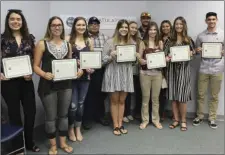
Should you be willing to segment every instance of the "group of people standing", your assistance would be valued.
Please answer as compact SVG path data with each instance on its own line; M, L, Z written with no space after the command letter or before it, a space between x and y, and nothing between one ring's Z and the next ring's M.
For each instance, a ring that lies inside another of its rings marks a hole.
M169 20L164 20L158 28L157 22L151 21L151 15L147 12L143 12L140 17L142 25L138 28L137 22L133 21L129 22L125 19L118 21L113 36L109 37L99 32L100 24L99 18L91 17L87 24L85 18L81 17L75 17L70 34L66 37L62 18L55 16L49 19L45 36L35 46L35 37L29 33L25 18L21 10L9 10L5 22L5 30L1 36L1 48L2 58L12 57L24 55L29 55L32 61L32 66L34 71L40 78L38 89L38 93L43 104L45 115L45 130L50 143L49 154L57 154L58 147L56 141L57 131L59 136L60 148L67 153L72 153L73 149L66 141L67 135L71 141L82 141L83 137L81 132L81 128L83 119L87 122L94 119L104 125L110 125L109 118L105 117L104 101L108 95L110 102L110 111L113 124L113 134L118 136L122 134L127 134L128 130L124 127L123 123L133 119L131 108L131 98L134 94L136 103L135 114L141 114L141 120L140 129L145 129L151 121L158 130L163 128L161 121L164 117L164 107L168 100L172 101L173 121L169 127L173 129L180 125L181 132L187 130L186 118L187 102L192 100L191 93L191 69L190 65L191 61L179 62L171 62L170 47L188 45L190 46L190 54L193 59L195 54L201 54L201 44L204 42L220 42L224 45L224 36L223 31L216 26L217 20L217 14L213 12L207 13L205 21L208 26L206 30L199 34L195 43L188 34L188 30L186 20L182 17L177 17L172 25ZM41 151L35 144L33 140L33 130L36 110L35 99L35 91L32 79L32 75L11 79L6 79L4 75L4 71L1 67L2 95L8 107L10 123L17 125L22 125L20 113L20 101L24 110L24 123L26 148L35 152ZM222 79L222 75L224 68L224 58L219 59L201 59L201 63L197 96L198 100L197 117L193 120L193 125L199 125L202 121L204 116L203 111L205 92L209 82L212 96L209 108L209 124L211 128L216 128L216 112L218 104L218 96ZM53 82L52 65L52 60L72 59L76 59L78 68L77 79ZM100 69L80 69L80 52L90 51L94 51L94 48L102 48L102 63L103 67ZM117 63L116 59L117 55L116 48L117 45L136 45L137 62L129 62ZM146 54L163 51L165 52L167 65L165 68L151 69L147 68ZM22 135L13 141L13 147L18 148L23 144ZM20 149L16 153L23 153L24 149ZM168 87L161 87L166 82ZM151 103L152 110L148 107Z

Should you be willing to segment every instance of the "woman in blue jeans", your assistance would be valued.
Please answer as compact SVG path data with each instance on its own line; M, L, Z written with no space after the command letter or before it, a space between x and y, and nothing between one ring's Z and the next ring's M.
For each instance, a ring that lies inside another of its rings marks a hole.
M83 70L83 74L79 79L73 80L72 85L72 102L69 109L69 117L68 115L69 121L69 139L72 141L77 141L75 140L82 141L83 137L81 133L80 128L82 123L82 119L84 108L84 103L88 90L90 79L90 74L94 72L94 70L92 69L85 69L87 70ZM74 21L71 31L70 36L67 37L67 39L70 43L72 46L72 57L78 60L78 67L80 64L79 60L80 58L80 52L89 51L93 51L93 43L90 38L88 38L87 24L85 18L81 17L77 17ZM74 134L74 126L76 131Z

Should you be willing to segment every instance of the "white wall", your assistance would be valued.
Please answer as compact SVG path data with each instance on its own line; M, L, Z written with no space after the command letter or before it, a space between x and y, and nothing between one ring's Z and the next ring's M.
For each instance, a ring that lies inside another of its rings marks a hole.
M50 15L80 15L78 16L86 15L123 16L136 16L138 20L141 12L145 11L149 11L152 17L152 19L160 25L161 21L167 19L173 23L174 19L178 16L182 16L186 19L188 26L188 31L190 36L195 40L198 34L203 31L206 27L205 20L205 14L210 11L214 11L217 12L219 21L218 26L224 29L224 1L107 1L109 2L101 1L94 1L64 2L60 2L52 1L50 5ZM192 91L193 100L188 103L188 112L196 112L196 87L198 75L198 71L200 63L200 58L198 57L192 62L192 81L193 93ZM219 102L218 115L224 115L224 81L223 79L221 90L219 97ZM204 111L206 113L208 113L208 105L206 100L206 105ZM109 31L103 30L106 34L112 34L113 30ZM62 8L59 10L56 8Z
M1 33L4 28L4 22L7 10L12 8L19 9L23 10L28 23L29 28L31 33L35 35L37 40L41 39L44 35L48 20L50 16L57 15L77 15L81 16L88 15L98 16L96 15L111 16L136 16L138 20L142 11L149 11L152 16L152 19L159 24L163 19L168 19L172 22L178 16L183 16L187 20L189 33L191 37L195 40L197 34L204 30L206 26L204 22L205 14L210 11L214 11L218 13L219 22L219 26L224 29L224 1L183 1L185 2L179 1L2 1L1 4ZM192 64L192 79L193 93L194 100L188 104L188 112L196 112L196 99L195 101L196 93L196 88L199 63L199 57ZM43 110L42 105L38 96L36 97L37 103L37 108L36 125L43 123L44 119ZM224 115L224 79L223 81L219 98L219 102L218 115ZM110 36L113 34L114 30L103 30L103 32ZM37 91L38 77L34 76L35 86ZM206 102L205 111L208 114L207 109L207 104Z
M169 20L173 23L174 19L179 16L183 16L186 19L188 27L188 32L194 41L199 33L206 29L205 18L205 14L210 11L217 12L218 18L219 19L218 23L218 27L224 29L224 2L222 1L170 1L164 2L166 1L149 1L148 0L147 5L152 16L154 21L155 21L159 24L160 24L162 20L168 19ZM188 112L195 112L196 110L196 88L198 75L198 71L200 64L200 57L197 57L192 63L192 84L193 90L192 94L194 98L194 100L189 103L188 106ZM224 77L223 80L221 90L219 96L219 104L218 111L217 111L219 115L224 115ZM208 105L207 100L206 98L204 113L208 113ZM161 13L162 8L164 11L165 9L165 13Z

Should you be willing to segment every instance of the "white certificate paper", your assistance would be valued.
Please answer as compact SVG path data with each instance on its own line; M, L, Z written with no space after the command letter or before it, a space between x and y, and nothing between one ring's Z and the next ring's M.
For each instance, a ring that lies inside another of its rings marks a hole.
M32 69L30 59L31 58L27 55L23 55L25 56L19 56L7 58L3 58L2 60L3 64L4 72L5 77L9 79L11 78L15 78L24 76L28 75L32 75Z
M80 52L80 68L83 69L87 69L89 68L94 69L98 69L102 67L101 58L102 53L100 52Z
M76 59L64 59L62 60L53 60L52 63L52 72L54 76L53 82L54 81L58 81L72 79L76 79L77 77L77 63Z
M149 69L153 69L166 67L166 63L165 54L164 52L155 52L157 53L152 53L146 54L147 62L147 68Z
M117 47L116 45L117 57L117 62L132 62L136 61L136 45L118 45Z
M202 57L205 58L221 58L222 56L222 43L202 43Z
M171 62L179 62L186 61L190 61L190 47L189 45L186 45L182 46L178 46L170 47L171 58Z

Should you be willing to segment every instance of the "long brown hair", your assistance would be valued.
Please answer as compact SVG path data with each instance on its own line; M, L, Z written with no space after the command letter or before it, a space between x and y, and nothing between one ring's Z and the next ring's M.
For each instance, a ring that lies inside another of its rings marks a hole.
M54 16L50 18L48 22L47 28L44 38L46 40L52 40L53 38L51 31L51 26L52 22L56 19L60 20L62 25L62 32L60 36L60 37L63 41L65 38L65 33L64 26L63 22L61 18L57 16Z
M128 43L126 44L130 43L130 39L129 28L129 24L127 20L123 19L122 19L118 21L115 31L113 35L113 41L115 44L120 43L121 39L121 37L119 33L119 29L121 28L123 24L127 24L128 28L128 32L125 38L125 43Z
M183 25L183 29L181 34L182 36L182 42L186 44L190 44L190 40L191 41L189 36L188 35L187 30L188 30L186 21L182 16L178 16L180 17L177 17L174 21L172 32L171 38L172 44L175 44L177 41L177 33L175 29L175 24L177 20L181 20L181 21Z
M76 23L80 20L83 20L84 21L86 26L86 30L83 35L83 37L86 44L88 41L88 36L89 38L88 32L87 23L85 18L83 17L76 17L74 20L70 34L70 40L69 41L71 45L74 45L75 44L75 40L77 36L76 28L75 27Z
M150 46L149 45L149 30L153 27L155 27L157 32L156 34L154 44L155 42L155 46L158 46L159 44L160 39L159 38L159 29L157 23L153 21L152 20L148 26L143 38L143 42L144 42L146 47Z
M169 24L170 28L170 32L168 36L169 37L171 37L172 29L172 25L170 21L168 20L164 20L161 22L160 29L160 40L163 40L163 38L165 34L164 35L162 28L164 23L165 25L165 23Z

